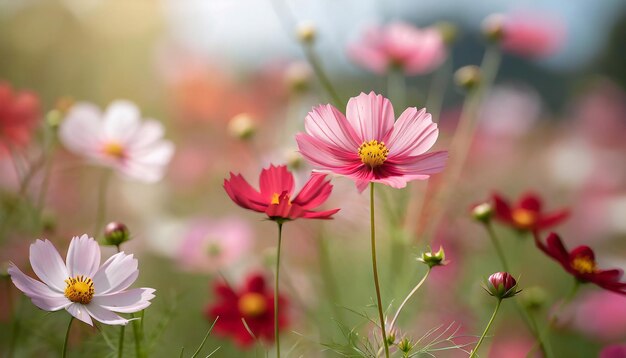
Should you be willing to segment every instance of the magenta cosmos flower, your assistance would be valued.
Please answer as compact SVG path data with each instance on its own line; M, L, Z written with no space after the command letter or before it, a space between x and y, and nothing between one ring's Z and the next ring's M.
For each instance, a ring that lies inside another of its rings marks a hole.
M446 47L441 32L433 27L421 29L409 24L401 22L395 22L383 27L373 27L367 30L360 41L351 45L348 49L348 54L355 63L377 74L383 74L392 69L398 69L408 75L424 74L432 71L441 65L446 57Z
M407 108L394 124L394 113L390 100L372 92L349 99L345 116L331 105L322 105L314 108L305 119L305 133L299 133L296 137L300 153L315 167L319 170L349 177L354 180L359 191L363 191L370 182L378 182L397 188L404 188L408 181L419 179L423 180L444 169L448 155L446 151L426 153L434 144L438 136L437 125L432 122L431 116L425 109Z
M146 182L155 182L161 179L174 151L173 143L162 139L164 132L163 126L156 120L147 120L142 123L139 109L132 102L119 100L111 103L103 115L95 105L84 103L80 103L72 107L60 128L60 139L69 150L88 159L96 164L112 168L131 178Z
M42 281L38 281L26 275L11 262L8 271L15 286L31 299L36 306L45 311L55 311L64 309L76 318L92 326L92 318L107 325L126 325L129 321L113 312L132 313L140 311L149 306L156 290L149 288L127 289L138 277L138 262L133 257L122 252L115 254L100 267L101 254L99 246L95 240L85 235L79 237L73 237L69 247L65 264L52 242L39 240L30 245L30 261L34 272Z
M325 181L326 174L313 173L295 198L293 194L295 186L294 178L284 165L280 166L270 165L268 169L263 169L260 175L260 192L254 189L240 174L236 175L231 172L230 179L224 179L224 188L231 199L238 205L244 208L264 213L272 220L292 220L298 218L329 219L340 209L335 209L324 211L313 211L324 203L332 192L332 186L329 181Z

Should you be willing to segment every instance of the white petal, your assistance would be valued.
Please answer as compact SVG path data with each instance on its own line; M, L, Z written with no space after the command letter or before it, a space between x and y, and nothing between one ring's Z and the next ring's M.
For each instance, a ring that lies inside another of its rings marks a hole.
M154 298L154 294L155 290L151 288L138 288L106 295L98 295L94 297L91 303L101 306L105 309L122 313L133 313L144 309L151 304L150 300Z
M140 124L140 112L137 106L132 102L124 100L118 100L111 103L108 107L104 116L104 132L107 140L113 140L118 141L122 144L126 144L129 138L131 138L139 128Z
M143 149L139 152L131 153L131 158L127 164L122 168L122 172L129 177L138 180L146 182L155 182L160 180L164 176L166 168L174 152L174 147L172 143L168 141L161 141L152 147Z
M38 277L49 287L59 292L64 292L66 285L65 281L69 276L67 269L54 245L48 240L38 240L30 246L30 260L32 268Z
M164 135L164 130L163 125L159 122L155 120L145 120L139 129L128 144L129 148L133 149L137 149L152 145L160 140Z
M72 303L67 307L65 308L71 315L80 320L92 326L93 326L93 324L89 313L87 310L85 305L77 303Z
M67 253L66 264L71 277L75 277L79 275L83 275L92 278L98 270L100 263L100 248L97 242L85 234L80 237L74 237L71 242Z
M64 295L53 290L41 282L34 279L26 275L14 265L10 264L8 271L15 286L23 292L26 296L30 298L35 305L40 308L47 311L55 311L65 307L72 303Z
M109 310L95 304L91 304L84 306L88 311L91 316L98 321L105 324L112 325L125 325L130 321L123 318Z
M98 108L92 104L84 103L80 103L73 106L66 117L61 124L59 131L59 136L65 147L74 152L81 155L85 155L89 157L93 156L99 150L100 140L102 135L101 114Z
M129 287L136 279L138 275L138 261L131 255L126 255L123 251L112 256L104 263L93 277L95 294L102 295L109 293L119 292Z

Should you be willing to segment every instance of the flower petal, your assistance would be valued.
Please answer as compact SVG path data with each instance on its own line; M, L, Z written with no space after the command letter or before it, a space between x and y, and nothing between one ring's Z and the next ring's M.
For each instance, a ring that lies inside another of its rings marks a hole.
M264 168L261 172L259 182L261 197L268 203L272 201L274 194L280 194L284 192L291 197L295 187L295 184L293 176L287 169L285 165L278 166L270 165L269 168Z
M362 93L357 97L351 98L348 103L346 113L346 117L355 131L361 143L372 140L386 141L393 128L395 119L394 115L394 111L390 101L381 95L376 95L373 91L368 94Z
M65 280L70 277L68 271L60 255L52 243L47 240L46 241L38 240L36 242L30 245L30 261L34 272L46 285L58 292L64 293L66 285Z
M129 149L131 150L148 146L150 146L154 143L162 139L164 135L164 130L163 126L159 121L153 120L144 120L140 127L131 140L128 144Z
M8 268L8 272L15 286L31 299L34 304L41 309L48 311L55 311L68 306L71 302L61 293L54 291L43 283L32 278L24 274L18 267L11 263Z
M333 187L330 183L330 181L325 181L326 177L326 174L318 173L312 173L309 179L302 188L297 196L291 201L295 204L297 204L308 210L314 209L326 201L330 195Z
M103 118L104 133L107 140L113 140L121 142L120 144L124 144L128 143L128 139L132 137L140 127L140 112L137 106L132 102L125 100L115 100L107 108Z
M388 140L389 156L393 157L402 156L414 156L422 154L429 150L434 144L438 136L437 124L433 123L430 113L427 113L425 108L418 111L417 108L407 108L400 116L395 124L391 135Z
M525 193L520 199L517 205L520 208L535 212L540 212L542 207L542 205L541 200L539 196L533 193Z
M151 288L138 288L116 293L104 295L96 295L93 299L91 303L102 307L107 310L123 313L133 313L144 309L151 304L150 300L154 298L154 294L155 290Z
M343 175L352 175L357 171L356 168L363 167L363 163L359 157L357 152L351 153L344 151L339 148L331 148L322 141L305 133L297 133L296 139L300 153L315 167L322 170L327 170L336 174Z
M66 148L78 154L85 155L91 157L96 156L99 149L99 145L101 136L101 123L100 118L101 114L99 109L94 105L86 103L78 103L72 107L66 117L62 122L59 131L59 138Z
M68 310L66 311L76 318L91 326L93 326L92 320L91 319L90 314L87 310L85 305L77 303L73 303L71 304L64 309Z
M128 324L129 320L123 318L111 311L98 305L91 304L84 306L84 307L91 316L98 321L104 324L111 325L124 325Z
M389 158L383 165L389 165L393 170L405 175L415 175L419 176L436 174L444 170L448 157L448 151L438 151L411 157L404 158L401 160L396 160L396 158Z
M152 183L156 182L162 179L169 163L174 153L174 145L169 141L163 140L155 143L147 147L136 148L129 152L129 158L118 168L122 173L131 178L145 182Z
M118 292L128 288L136 279L138 275L138 261L131 255L126 255L123 251L112 256L104 263L93 277L94 287L96 294L101 295Z
M241 207L259 212L265 212L266 209L270 201L265 200L258 191L253 188L241 175L236 175L231 172L230 175L230 179L225 179L223 184L224 188L231 200Z
M71 242L67 253L66 262L70 277L74 277L81 275L91 278L94 276L98 269L100 264L100 248L97 242L85 234L80 237L74 237Z
M328 145L340 148L346 151L352 151L357 152L359 147L362 143L357 136L354 130L343 114L332 105L328 104L315 107L305 118L305 129L308 134L322 141Z

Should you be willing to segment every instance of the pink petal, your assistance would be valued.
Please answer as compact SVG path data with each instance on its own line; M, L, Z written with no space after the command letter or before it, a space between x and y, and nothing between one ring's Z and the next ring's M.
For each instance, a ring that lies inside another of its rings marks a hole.
M86 155L93 158L97 153L101 135L101 127L100 118L101 114L98 108L92 104L84 103L78 103L72 107L68 114L61 124L59 131L59 136L61 141L67 149L81 155Z
M78 303L73 303L71 304L64 309L68 310L66 311L76 318L91 326L93 326L93 324L89 313L87 309L86 310L86 306Z
M90 303L100 306L107 310L123 313L134 313L146 308L151 304L150 300L154 298L154 294L155 290L151 288L137 288L117 293L105 295L96 295Z
M125 325L130 321L123 318L109 310L97 305L89 303L89 305L83 306L92 317L98 321L104 324L111 325Z
M400 162L395 162L392 158L388 159L385 165L393 166L393 169L405 175L418 175L418 176L435 174L441 172L445 167L448 156L448 151L439 151L412 157L408 157Z
M136 132L140 126L140 111L134 103L124 100L116 100L110 104L107 108L103 118L103 123L105 138L108 140L114 140L124 144L128 143L128 141Z
M55 311L67 306L72 303L61 293L54 291L43 283L32 278L26 275L14 265L10 264L8 271L15 286L23 292L26 296L30 298L35 305L40 308L47 311Z
M380 95L376 95L373 91L368 94L362 93L357 97L350 98L347 106L346 117L356 132L360 143L371 140L386 141L392 129L395 120L393 107L388 99Z
M260 184L260 194L263 199L268 202L271 202L274 194L280 194L286 191L286 195L291 196L294 190L295 184L293 176L287 169L287 167L283 165L279 166L270 165L270 167L261 171L259 182Z
M260 212L264 212L270 202L261 196L261 194L257 191L240 175L234 175L231 171L230 176L230 180L226 179L224 181L224 188L227 193L233 202L242 207L248 209Z
M305 129L308 134L322 141L332 147L338 147L348 152L352 152L357 151L362 142L358 138L354 130L343 114L331 105L321 105L310 111L305 119Z
M394 126L392 133L387 143L390 151L389 156L393 157L400 156L416 156L424 153L430 149L434 144L438 136L437 124L433 123L430 114L424 109L418 110L413 107L405 110L398 119Z
M66 262L70 277L74 277L81 275L92 278L100 266L100 248L97 242L85 234L80 237L74 237L70 243L70 244L67 254Z
M325 183L326 174L317 173L313 173L307 182L300 191L298 195L291 201L295 204L297 204L307 209L313 209L325 202L331 194L333 187L328 180Z
M376 48L364 43L350 45L348 48L348 55L352 61L366 69L381 75L387 72L389 65L389 58L385 53Z
M55 290L62 293L64 292L66 285L65 280L70 277L68 271L60 255L52 243L47 240L46 241L38 240L36 242L30 245L30 261L34 272L46 285Z
M138 275L138 261L131 255L126 255L123 251L112 256L102 265L93 278L95 292L99 295L103 295L109 293L113 293L121 291L129 287L136 279Z
M358 155L357 151L350 153L346 152L339 148L333 148L328 146L320 140L304 133L297 133L296 140L298 145L299 151L312 165L318 169L327 170L334 173L342 175L351 175L355 166L361 166L362 162Z
M414 51L412 56L406 61L404 69L407 74L423 74L431 72L440 66L444 61L447 55L446 50L446 46L444 42L440 30L433 28L428 28L420 31L419 36L418 51Z

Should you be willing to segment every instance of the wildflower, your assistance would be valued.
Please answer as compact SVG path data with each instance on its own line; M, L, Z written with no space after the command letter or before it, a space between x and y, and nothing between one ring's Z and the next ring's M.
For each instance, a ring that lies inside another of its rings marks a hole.
M377 74L383 74L392 69L397 69L408 75L426 74L433 71L443 63L447 55L445 42L441 31L435 27L430 27L421 29L409 24L401 22L395 22L383 27L373 27L366 31L362 39L349 47L348 54L355 63Z
M4 82L0 82L0 152L8 150L5 144L12 146L22 146L27 144L30 140L37 121L40 117L40 106L39 99L34 93L27 91L15 92L9 84Z
M363 191L370 182L378 182L397 188L404 188L408 181L419 179L423 180L443 170L448 156L446 151L424 153L434 145L438 135L437 125L432 122L431 116L425 109L409 108L405 110L394 124L394 113L390 100L372 92L349 99L346 117L331 105L322 105L313 109L305 119L305 133L298 133L296 138L300 152L311 164L322 171L346 176L354 180L359 191Z
M265 278L260 273L255 273L248 276L242 288L235 289L224 283L219 283L215 285L214 291L217 297L217 302L210 304L206 309L205 314L210 321L214 321L216 317L220 317L215 324L214 330L217 335L232 338L236 344L242 347L246 347L252 344L256 338L270 342L274 339L274 294L266 286ZM278 318L278 327L283 330L288 324L285 307L287 302L283 296L279 295L279 301L281 308ZM250 330L245 327L242 318Z
M510 274L506 272L497 272L488 277L487 284L485 288L490 295L500 299L508 298L517 295L520 291L517 290L517 283L514 277Z
M271 220L280 221L291 220L299 218L328 219L340 209L335 209L324 211L313 211L324 203L332 192L332 186L329 181L325 181L326 174L313 173L298 194L294 196L294 178L284 165L280 166L270 165L268 169L263 169L260 175L260 191L255 190L240 174L236 175L231 172L230 179L224 179L224 188L231 199L238 205L244 208L265 213Z
M545 229L559 224L569 216L569 210L563 209L549 213L542 213L542 202L539 196L532 193L528 193L522 196L515 205L510 205L507 201L495 192L492 197L495 213L495 218L501 222L521 231L532 231Z
M583 283L590 282L607 290L623 294L626 294L626 282L619 281L624 271L618 269L614 269L604 270L598 269L593 250L589 247L584 245L579 246L570 251L565 248L560 237L555 233L550 233L547 238L545 245L535 232L535 242L537 247L547 255L558 262L567 272L575 277L578 281Z
M153 120L147 120L141 123L139 110L132 102L119 100L111 103L104 114L91 104L79 103L72 107L60 128L60 138L63 144L71 151L86 158L92 162L99 165L112 168L131 178L146 182L156 182L163 177L165 169L173 154L174 148L172 143L162 139L164 130L162 125L158 122Z
M140 311L149 306L156 290L149 288L127 289L138 277L138 262L133 256L120 252L111 257L100 267L100 248L96 241L86 235L79 237L74 237L70 243L65 264L52 242L39 240L30 245L30 261L34 272L42 281L38 281L26 275L12 263L8 271L15 286L31 299L33 303L42 310L53 311L64 309L74 317L92 326L92 318L102 323L110 325L125 325L130 321L114 313L132 313Z

